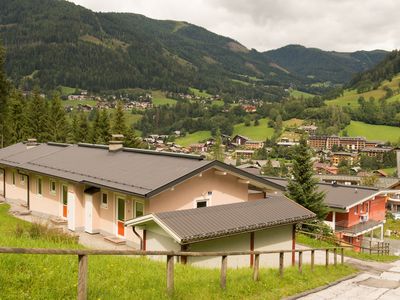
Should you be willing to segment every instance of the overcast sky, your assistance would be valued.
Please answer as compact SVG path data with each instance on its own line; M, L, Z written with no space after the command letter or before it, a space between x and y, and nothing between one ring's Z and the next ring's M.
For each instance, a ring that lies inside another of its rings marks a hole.
M111 11L139 13L155 19L166 19L186 21L203 27L216 33L230 37L237 40L248 48L254 48L260 51L277 48L290 44L297 44L329 50L345 51L381 49L390 50L400 47L400 37L399 33L400 25L400 0L394 0L228 0L81 0L71 1L95 11Z

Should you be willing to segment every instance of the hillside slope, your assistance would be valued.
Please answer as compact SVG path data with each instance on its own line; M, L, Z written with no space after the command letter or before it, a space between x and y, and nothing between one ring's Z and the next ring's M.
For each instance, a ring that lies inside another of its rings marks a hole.
M368 51L358 51L351 53L329 51L325 51L314 48L308 48L298 45L289 45L278 49L264 52L266 58L273 61L293 74L300 77L307 77L311 79L317 79L322 82L327 81L334 83L346 83L352 78L355 73L361 72L372 68L386 56L387 52L382 50Z

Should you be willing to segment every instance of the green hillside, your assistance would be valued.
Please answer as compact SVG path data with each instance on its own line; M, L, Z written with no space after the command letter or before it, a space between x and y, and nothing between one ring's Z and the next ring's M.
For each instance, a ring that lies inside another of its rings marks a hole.
M187 134L186 136L176 139L175 143L181 146L186 147L192 144L195 144L205 140L211 137L211 132L209 131L198 131L191 134Z
M243 123L238 124L234 125L234 127L233 136L237 134L242 135L254 140L258 140L263 141L267 139L267 138L271 138L274 132L274 128L268 127L268 119L264 118L259 120L259 125L254 127L253 123L251 126L247 126Z
M376 125L367 124L362 122L355 121L351 121L351 124L347 126L344 130L346 131L349 136L363 136L370 140L374 140L395 142L399 142L400 138L400 128L392 126Z
M329 105L334 105L356 107L359 105L357 101L360 97L364 97L367 101L370 97L374 97L377 101L382 98L387 94L385 88L390 88L396 93L400 88L400 73L399 75L394 76L391 81L385 80L379 84L379 85L376 89L368 91L361 93L357 93L357 89L349 89L345 90L343 96L337 98L333 100L325 101ZM395 95L387 99L388 102L392 102L400 99L400 94L395 94Z

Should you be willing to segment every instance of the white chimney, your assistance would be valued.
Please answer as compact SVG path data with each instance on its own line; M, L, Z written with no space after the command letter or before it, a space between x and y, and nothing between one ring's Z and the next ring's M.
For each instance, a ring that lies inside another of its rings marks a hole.
M112 135L112 139L113 140L109 141L109 151L111 152L115 152L121 150L123 147L123 142L124 136L121 134L114 134Z
M33 138L29 138L26 143L27 149L30 149L37 146L37 144L38 146L37 139Z

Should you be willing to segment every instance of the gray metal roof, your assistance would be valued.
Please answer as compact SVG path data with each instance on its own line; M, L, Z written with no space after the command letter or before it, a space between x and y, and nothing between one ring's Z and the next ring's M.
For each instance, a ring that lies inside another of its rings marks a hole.
M178 242L183 244L218 238L242 233L260 230L275 226L294 223L305 220L314 218L315 214L291 200L283 196L274 196L269 198L260 200L200 208L157 213L153 213L150 217L143 217L131 220L126 222L126 226L133 226L142 224L153 221L162 225L179 238Z
M180 182L212 167L219 167L258 182L265 186L270 186L267 181L243 171L216 161L206 161L199 156L125 148L119 151L113 152L108 151L108 147L103 145L90 145L86 144L72 145L47 143L28 149L25 144L21 143L0 150L0 164L16 167L22 170L31 171L76 182L86 183L94 186L105 187L124 192L149 197Z
M325 204L329 207L333 208L346 209L367 198L373 197L375 195L380 192L377 188L357 186L353 186L334 184L318 183L318 190L325 193ZM276 184L280 185L284 188L286 188L288 184L288 180L283 178L272 177L268 177L264 176L263 178Z
M357 236L369 231L372 229L377 227L383 224L383 221L369 220L367 222L361 223L348 227L344 227L336 226L335 230L339 232L343 232L345 234L353 236Z

